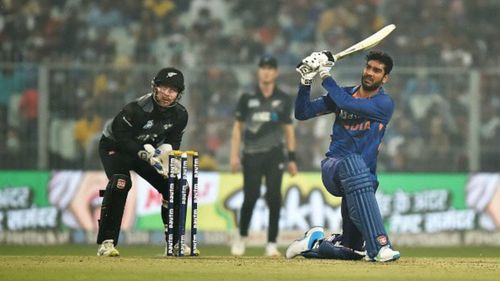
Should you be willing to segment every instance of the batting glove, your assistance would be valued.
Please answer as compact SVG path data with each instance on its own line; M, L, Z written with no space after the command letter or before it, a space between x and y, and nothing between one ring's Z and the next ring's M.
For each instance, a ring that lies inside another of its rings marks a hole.
M301 76L301 84L304 85L309 86L311 85L314 78L317 74L318 73L317 71L313 71L308 65L302 63L297 66L296 70Z
M327 77L328 76L330 76L330 72L334 65L334 62L330 61L327 61L319 67L318 72L321 78L323 79Z
M302 60L302 63L307 65L314 70L318 70L320 66L324 65L328 62L334 62L335 60L333 56L330 51L324 50L322 51L310 53L312 54Z

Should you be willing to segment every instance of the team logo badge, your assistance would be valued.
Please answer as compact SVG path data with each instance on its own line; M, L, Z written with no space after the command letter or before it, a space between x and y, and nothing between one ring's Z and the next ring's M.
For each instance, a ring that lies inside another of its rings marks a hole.
M163 125L164 130L167 130L173 126L173 124L172 123L168 123Z
M281 103L281 101L279 100L274 100L275 101L272 101L271 105L273 106L271 107L275 107L274 108L279 106Z

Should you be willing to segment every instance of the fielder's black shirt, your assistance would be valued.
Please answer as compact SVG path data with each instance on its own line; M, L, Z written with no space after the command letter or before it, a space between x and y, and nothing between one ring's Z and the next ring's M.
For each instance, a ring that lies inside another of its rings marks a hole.
M172 144L173 149L179 149L182 138L188 119L188 114L184 106L178 103L171 107L167 108L161 108L154 100L151 92L127 104L112 121L107 123L104 128L103 133L104 137L108 139L108 144L119 150L136 155L139 150L143 150L143 145L148 143L156 147L164 143Z
M243 153L252 153L265 152L284 145L283 134L283 125L292 123L291 113L292 111L292 99L276 87L275 88L272 95L268 98L264 97L258 86L253 94L243 94L240 98L236 110L236 119L244 124L245 127L243 135L243 140L244 144Z

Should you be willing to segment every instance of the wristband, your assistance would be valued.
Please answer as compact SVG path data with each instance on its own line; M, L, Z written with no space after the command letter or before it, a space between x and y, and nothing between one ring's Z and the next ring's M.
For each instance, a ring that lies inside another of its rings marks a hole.
M301 84L307 86L311 86L311 85L313 81L313 79L311 79L301 78Z
M295 151L288 151L288 160L290 161L294 161L295 163L296 159L296 156Z

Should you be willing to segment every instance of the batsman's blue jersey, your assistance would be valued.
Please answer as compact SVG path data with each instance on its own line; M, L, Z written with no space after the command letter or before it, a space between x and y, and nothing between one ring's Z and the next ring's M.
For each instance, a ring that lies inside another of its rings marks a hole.
M369 98L356 98L355 94L359 87L339 87L332 77L328 77L323 81L322 86L328 91L327 94L314 100L310 100L310 86L301 85L296 99L295 108L295 118L301 120L306 120L318 116L331 113L336 113L336 118L332 130L331 140L329 150L326 154L327 157L342 158L350 154L355 153L360 154L376 180L376 166L379 147L385 132L386 127L392 116L394 109L394 103L391 97L381 88L377 94Z

